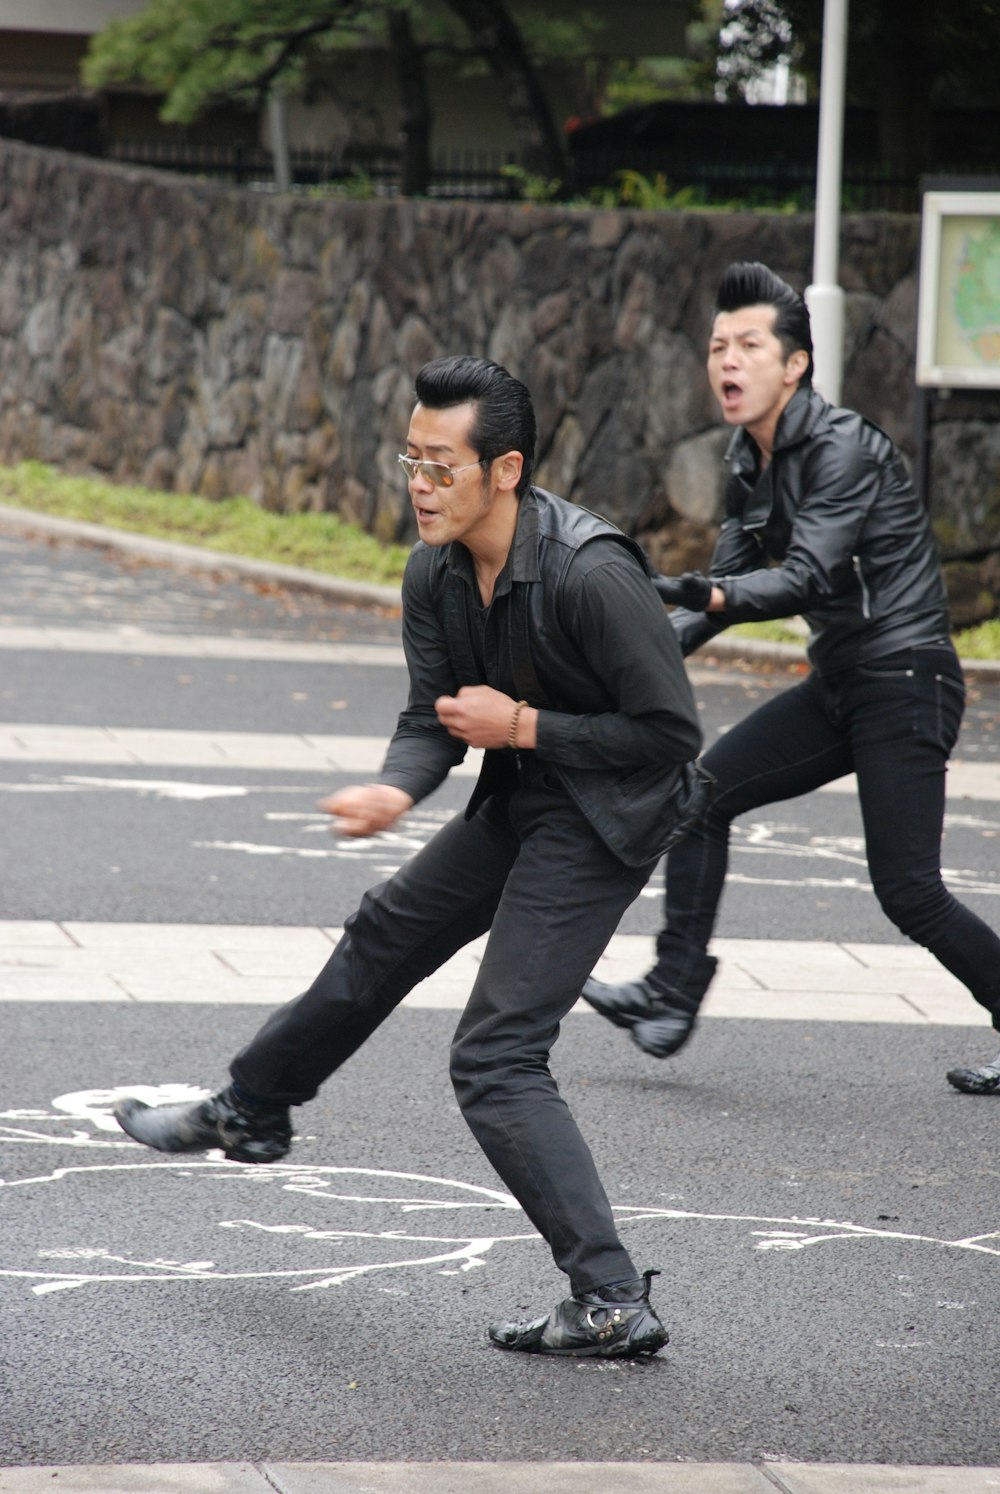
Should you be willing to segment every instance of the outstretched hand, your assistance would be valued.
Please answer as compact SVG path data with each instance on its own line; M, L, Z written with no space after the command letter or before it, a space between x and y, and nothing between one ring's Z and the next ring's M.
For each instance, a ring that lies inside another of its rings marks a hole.
M336 818L336 827L342 835L357 838L370 836L391 827L416 802L405 791L389 785L376 783L349 787L321 800L318 807Z

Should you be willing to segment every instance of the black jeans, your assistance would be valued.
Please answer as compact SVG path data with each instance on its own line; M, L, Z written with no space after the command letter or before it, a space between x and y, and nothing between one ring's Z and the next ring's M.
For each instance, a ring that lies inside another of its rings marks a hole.
M656 973L662 982L684 988L699 965L711 935L726 876L730 825L735 817L767 804L799 796L852 771L856 773L871 881L884 912L903 933L932 952L992 1015L994 1026L1000 1031L1000 937L952 896L941 881L940 860L947 759L957 738L964 706L964 686L958 661L950 645L913 648L826 678L816 674L751 713L705 753L704 762L718 780L712 804L696 829L668 854L666 888L666 926L658 938Z
M624 912L648 879L654 866L627 868L608 851L559 785L527 754L519 783L508 799L489 798L470 821L456 816L391 880L367 892L331 958L309 991L274 1014L230 1067L235 1081L257 1096L278 1103L300 1104L366 1040L411 989L472 939L491 929L478 976L455 1034L451 1068L454 1088L465 1118L489 1160L547 1242L575 1292L638 1275L619 1237L592 1156L548 1069L548 1057L560 1026Z

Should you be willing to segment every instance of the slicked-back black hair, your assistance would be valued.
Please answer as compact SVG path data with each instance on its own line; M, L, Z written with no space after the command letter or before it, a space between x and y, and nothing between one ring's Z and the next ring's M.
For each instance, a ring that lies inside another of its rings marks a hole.
M434 360L421 367L416 379L416 396L420 403L429 409L444 409L469 402L476 406L468 441L484 464L509 451L520 451L523 457L523 467L516 491L520 497L531 483L537 437L537 424L531 398L526 387L502 367L487 359L468 355L455 355Z
M776 313L774 331L782 345L786 361L793 351L804 350L808 355L808 366L800 382L804 386L811 386L814 369L810 316L804 298L767 266L758 262L732 263L724 273L716 298L716 312L732 312L750 306L765 305L774 307Z

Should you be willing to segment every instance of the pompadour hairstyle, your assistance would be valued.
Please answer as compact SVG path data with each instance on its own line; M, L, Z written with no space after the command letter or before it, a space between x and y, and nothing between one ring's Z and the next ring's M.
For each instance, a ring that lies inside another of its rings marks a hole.
M523 457L522 473L516 490L519 498L531 483L537 439L537 425L531 398L526 387L502 367L487 359L468 355L455 355L434 360L421 367L416 379L415 392L420 403L430 409L444 409L469 402L476 406L468 441L483 465L509 451L519 451Z
M804 350L808 355L808 366L800 382L804 386L811 386L814 371L812 338L809 311L802 296L764 264L757 262L741 262L730 265L723 275L716 298L716 312L732 312L749 306L766 305L774 307L776 313L774 331L782 345L786 361L793 351Z

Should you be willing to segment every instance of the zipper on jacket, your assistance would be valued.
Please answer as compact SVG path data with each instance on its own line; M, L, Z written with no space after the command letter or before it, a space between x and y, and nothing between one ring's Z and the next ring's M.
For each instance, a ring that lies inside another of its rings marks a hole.
M862 595L862 614L865 620L871 619L869 591L864 577L859 556L854 554L852 561Z

